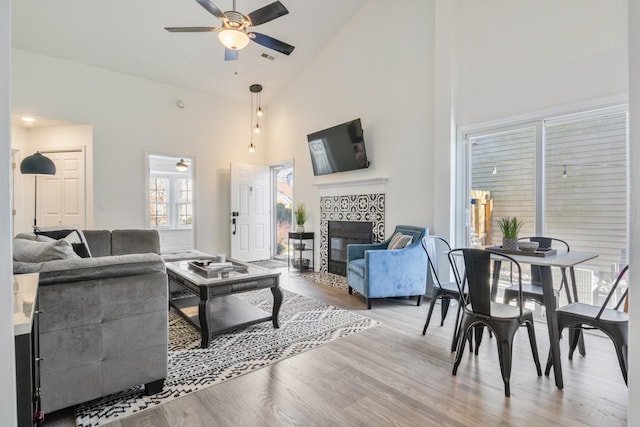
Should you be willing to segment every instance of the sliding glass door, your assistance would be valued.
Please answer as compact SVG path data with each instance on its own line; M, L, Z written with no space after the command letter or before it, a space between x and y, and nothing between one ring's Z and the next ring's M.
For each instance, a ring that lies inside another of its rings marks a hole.
M502 236L497 225L498 219L514 215L525 222L520 236L542 235L559 238L569 242L572 251L595 252L600 256L583 268L590 269L594 294L598 285L610 283L612 278L627 261L627 157L628 139L626 105L554 117L548 117L500 126L464 130L460 153L462 157L464 184L461 188L459 205L464 212L458 235L463 237L463 245L484 246L500 244Z

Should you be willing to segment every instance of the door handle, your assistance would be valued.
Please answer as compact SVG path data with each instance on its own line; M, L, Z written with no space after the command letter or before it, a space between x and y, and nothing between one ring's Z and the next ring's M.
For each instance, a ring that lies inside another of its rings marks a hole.
M233 227L232 234L235 235L236 233L236 218L232 218L232 223Z

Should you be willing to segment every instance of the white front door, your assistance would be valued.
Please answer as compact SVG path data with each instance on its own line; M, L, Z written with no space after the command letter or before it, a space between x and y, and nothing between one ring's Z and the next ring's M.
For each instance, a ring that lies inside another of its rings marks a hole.
M243 261L250 261L270 259L270 234L271 230L270 223L270 171L268 166L231 163L231 195L230 199L231 211L231 258Z
M56 174L38 176L38 226L78 226L83 229L85 225L85 170L84 151L42 152L56 164Z

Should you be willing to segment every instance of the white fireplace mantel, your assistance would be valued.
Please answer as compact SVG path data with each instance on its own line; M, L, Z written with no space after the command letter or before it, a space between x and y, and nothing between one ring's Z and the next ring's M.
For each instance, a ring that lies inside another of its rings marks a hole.
M371 178L369 179L346 181L316 183L312 185L318 188L321 196L342 195L376 193L385 193L385 189L387 178Z

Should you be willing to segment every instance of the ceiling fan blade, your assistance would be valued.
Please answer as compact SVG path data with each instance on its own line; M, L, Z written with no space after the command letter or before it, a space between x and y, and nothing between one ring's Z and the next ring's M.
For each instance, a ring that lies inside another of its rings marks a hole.
M239 51L237 50L236 50L225 48L225 61L233 61L238 59L238 55Z
M209 0L196 0L199 4L212 14L217 17L221 19L224 19L225 17L224 13L213 3Z
M289 13L285 6L279 1L275 1L275 2L254 11L248 14L247 16L250 20L253 26L256 26L272 20Z
M212 27L165 27L165 30L171 32L205 32L218 31L219 29L220 28Z
M289 56L291 54L295 47L271 37L260 33L252 32L249 35L255 42L261 45Z

